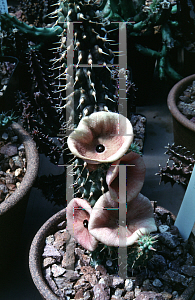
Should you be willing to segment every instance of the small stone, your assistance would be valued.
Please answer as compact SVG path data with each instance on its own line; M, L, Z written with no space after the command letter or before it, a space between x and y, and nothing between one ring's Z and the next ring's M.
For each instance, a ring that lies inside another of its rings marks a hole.
M58 250L56 249L55 248L53 245L48 244L48 246L47 244L44 248L44 251L42 255L44 259L45 258L47 257L51 257L55 259L56 259L56 261L60 262L62 257Z
M124 291L124 289L120 289L118 287L115 291L115 296L119 297L122 296L122 295Z
M104 284L99 283L97 284L93 287L94 299L99 300L109 300L110 298L110 288L108 287Z
M57 225L57 226L60 230L65 229L66 225L66 221L62 221L62 222Z
M21 144L18 148L19 151L24 150L25 150L25 148L23 144Z
M181 268L181 272L186 275L190 277L195 277L195 266L183 265Z
M132 279L126 279L125 282L125 288L127 292L134 290L133 289L133 284L134 286L133 281Z
M53 244L54 240L54 236L52 235L48 235L50 236L46 237L45 243L49 245L49 244Z
M160 280L156 278L153 282L153 284L152 282L153 286L158 287L162 287L163 285L163 284Z
M97 278L95 274L95 269L94 269L90 266L82 266L81 269L81 273L85 274L84 275L85 280L89 282L92 287L96 285L98 282Z
M16 155L18 150L16 146L10 143L7 143L7 144L2 147L1 146L0 153L5 155L9 157Z
M6 141L9 137L10 136L6 133L3 133L1 137L2 139Z
M84 293L82 289L81 289L77 291L75 295L74 299L83 299L84 297Z
M52 291L57 295L60 296L60 293L58 288L55 283L56 282L52 279L51 274L51 270L49 266L46 270L45 268L45 278Z
M73 283L67 281L66 278L62 277L56 277L55 279L54 277L54 282L55 282L58 288L58 289L67 291L68 290L69 290L69 294L75 293L73 289L72 290L73 286Z
M161 234L162 233L168 231L170 228L168 225L160 225L158 228Z
M188 265L192 265L193 263L193 256L188 253L187 254L187 258L185 264Z
M11 140L14 144L15 143L18 141L18 136L13 136L12 138L11 136Z
M162 279L168 283L172 283L173 285L178 287L178 288L182 286L185 287L189 286L188 285L188 280L185 276L180 274L180 273L170 270L167 270L164 274L162 278Z
M84 300L88 300L91 299L91 295L89 291L85 291L83 295Z
M51 268L52 273L54 277L58 277L64 274L66 270L60 266L56 265L58 264L53 264Z
M161 292L162 296L163 296L163 300L168 300L172 299L172 294L171 294L167 292Z
M97 265L95 269L101 273L102 275L106 275L107 273L107 272L104 266L100 265Z
M90 257L89 255L85 255L84 252L85 251L79 248L76 248L75 250L75 254L78 255L79 259L80 257L80 262L81 266L86 266L90 264Z
M167 264L165 259L162 255L154 254L152 258L148 263L148 265L149 269L154 270L156 269L163 270L167 267Z
M124 279L118 276L114 276L112 279L113 281L112 282L112 286L115 288L119 287L124 284Z
M59 250L60 249L64 246L64 245L70 238L70 233L69 235L68 231L64 230L66 231L59 231L54 234L54 239L55 239L53 244L55 248Z
M168 247L168 248L173 249L177 247L180 243L180 242L176 236L171 234L170 232L162 232L164 233L160 233L158 237L159 241L160 241Z
M6 185L2 184L0 184L0 191L4 193L4 194L8 193L8 187L7 189Z
M6 173L6 177L5 178L6 184L15 184L16 182L16 180L14 176L12 176L14 175L10 173Z
M179 297L179 295L177 291L173 291L172 293L173 299L175 299Z
M21 168L17 168L14 173L16 177L20 176L22 174L23 170Z
M13 156L12 159L16 167L23 168L23 160L17 155L18 156Z
M132 291L128 291L130 292L127 292L123 298L123 299L132 300L134 299L134 292ZM120 297L120 299L121 299L121 298Z
M74 289L77 290L78 290L83 287L86 287L86 282L84 278L83 277L79 279L78 279L75 285L74 284ZM90 283L89 286L90 288Z
M67 281L73 281L78 280L79 276L78 272L73 270L66 270L66 271L63 276L64 277L65 277Z
M43 268L45 268L53 264L54 262L55 264L55 259L54 259L51 257L46 257L43 261Z
M14 184L8 183L6 184L7 188L11 191L14 191L16 189L16 185Z
M143 291L145 292L140 292L138 296L137 295L136 300L152 300L150 299L155 300L164 300L163 296L159 293L158 293L151 291Z
M141 293L141 289L137 287L134 289L135 298L136 297Z
M20 188L19 187L21 183L20 182L16 182L16 188Z

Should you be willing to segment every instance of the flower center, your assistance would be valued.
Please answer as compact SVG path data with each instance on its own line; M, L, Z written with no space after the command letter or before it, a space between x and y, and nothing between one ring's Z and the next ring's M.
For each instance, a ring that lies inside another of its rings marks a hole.
M101 153L105 150L105 149L104 145L100 144L96 146L96 152Z
M88 220L84 220L83 223L84 227L87 228L88 228Z

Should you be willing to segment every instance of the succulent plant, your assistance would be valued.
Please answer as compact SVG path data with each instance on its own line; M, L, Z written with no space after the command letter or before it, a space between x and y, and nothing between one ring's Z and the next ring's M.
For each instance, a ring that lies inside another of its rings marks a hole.
M160 168L159 172L155 174L160 176L160 183L163 182L165 183L170 182L173 186L175 183L179 183L187 187L189 181L192 173L195 161L194 154L193 154L184 147L180 146L175 146L174 144L170 145L168 144L165 154L168 154L169 157L165 167L160 167ZM170 167L169 162L170 160L174 162L172 164Z
M147 260L147 249L152 249L153 239L147 235L156 229L151 202L139 193L144 182L145 166L142 158L138 153L138 146L129 147L133 141L133 133L132 126L128 119L119 114L119 82L121 78L125 79L127 92L134 88L130 79L130 72L115 66L118 53L117 45L119 41L114 32L119 30L117 26L109 23L112 19L110 15L109 2L84 1L61 0L56 4L57 8L49 15L56 20L52 27L37 28L21 22L14 17L7 15L2 15L2 21L16 28L30 40L25 50L30 78L30 91L26 90L26 94L18 92L18 104L24 123L34 136L38 146L42 145L51 159L57 161L61 153L65 153L66 135L70 126L73 131L69 136L67 143L69 148L74 156L72 163L74 182L74 197L67 206L67 226L71 227L73 206L75 210L75 219L78 215L77 229L81 233L78 238L80 243L84 243L88 250L93 251L100 239L99 230L94 224L108 224L106 217L107 212L114 224L114 228L105 228L103 238L106 250L111 251L107 246L109 238L105 234L106 230L110 230L114 237L118 234L118 214L112 214L112 209L119 205L119 166L133 163L127 170L127 197L128 201L127 222L129 251L134 253L131 263L138 262L140 256ZM61 140L62 147L52 147L52 141L47 136L64 129L65 135ZM47 54L47 63L43 60L44 46L49 45L49 41L55 42L51 49L52 57ZM105 205L104 218L100 223L99 214L94 213L96 208L101 209L100 204ZM74 29L71 44L68 44L70 26L74 21ZM68 63L68 55L71 48L73 53L72 61ZM118 255L117 248L118 238L113 252L116 260ZM143 241L133 245L141 237ZM72 84L73 89L69 94L69 88ZM123 235L127 226L123 226ZM126 240L126 235L123 239L123 246ZM91 139L88 144L84 140Z
M10 125L11 123L17 119L17 118L18 117L14 116L14 112L9 112L11 113L5 112L7 113L2 112L0 115L0 132Z

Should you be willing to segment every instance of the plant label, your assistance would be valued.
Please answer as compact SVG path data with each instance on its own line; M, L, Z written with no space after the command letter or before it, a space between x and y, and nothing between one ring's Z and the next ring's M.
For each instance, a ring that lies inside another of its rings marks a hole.
M189 183L182 202L181 206L176 219L175 224L184 240L187 240L192 230L195 220L195 168L194 166Z

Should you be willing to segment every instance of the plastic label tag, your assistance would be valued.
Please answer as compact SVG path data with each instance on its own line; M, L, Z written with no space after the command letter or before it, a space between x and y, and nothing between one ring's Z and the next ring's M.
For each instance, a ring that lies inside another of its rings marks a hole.
M174 225L177 227L180 233L184 240L187 240L192 230L193 226L195 222L195 166L194 166L189 183L182 202L181 206L179 211Z
M8 13L8 11L7 0L0 0L0 14Z

